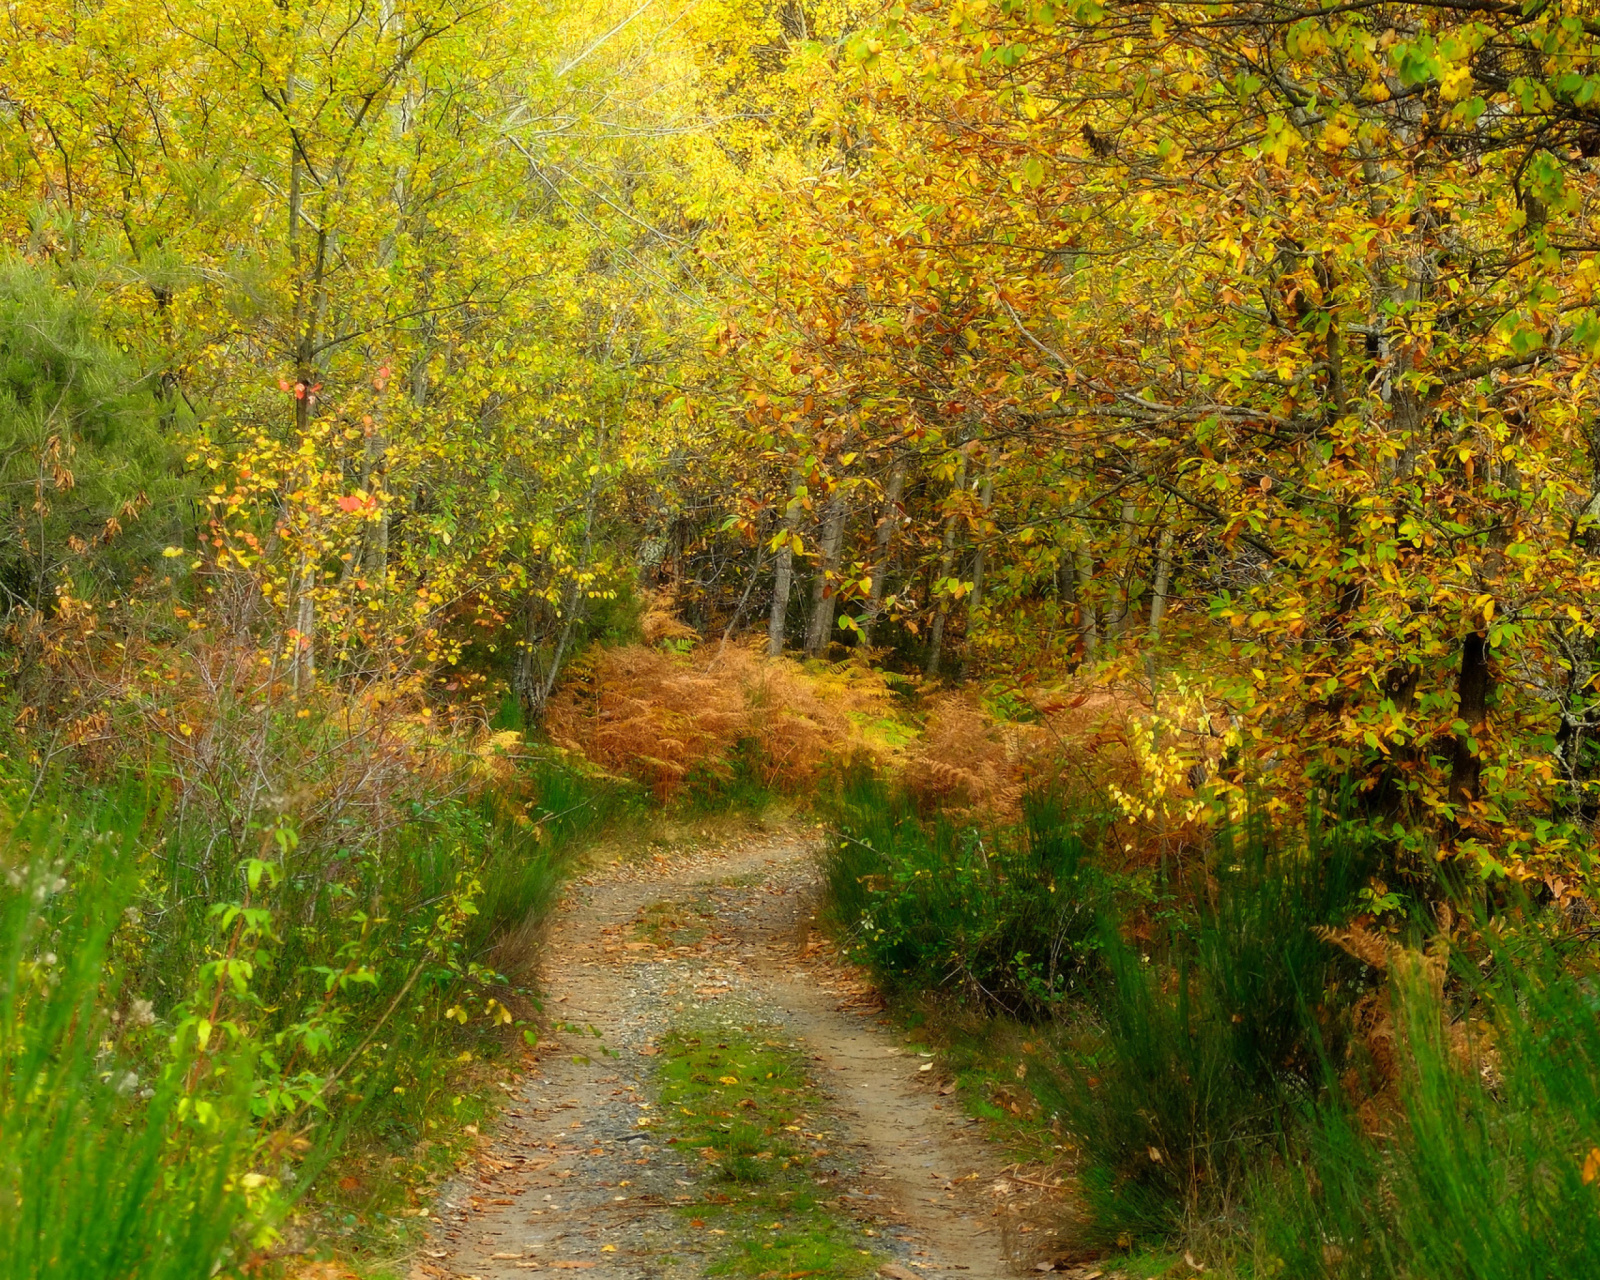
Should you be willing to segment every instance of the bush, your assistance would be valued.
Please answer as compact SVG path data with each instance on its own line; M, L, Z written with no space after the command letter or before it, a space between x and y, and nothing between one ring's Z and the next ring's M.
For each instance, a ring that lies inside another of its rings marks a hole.
M1097 944L1096 923L1107 883L1088 861L1096 822L1058 792L1042 788L1025 796L1023 823L1017 828L956 825L946 817L919 820L911 797L892 789L870 768L855 766L844 771L831 800L833 817L826 873L831 915L857 952L891 985L954 991L978 1006L1033 1018L1043 1016L1078 983Z

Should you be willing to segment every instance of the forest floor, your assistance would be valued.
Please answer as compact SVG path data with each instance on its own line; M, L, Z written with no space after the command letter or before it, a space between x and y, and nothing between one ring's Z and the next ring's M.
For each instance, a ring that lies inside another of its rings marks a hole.
M1102 1274L1093 1264L1077 1266L1064 1251L1070 1211L1052 1180L1014 1163L965 1115L936 1062L894 1027L864 976L837 957L815 928L820 830L791 825L601 866L574 883L543 947L546 1037L516 1080L496 1133L483 1136L476 1161L441 1191L430 1236L411 1264L411 1280L507 1280L540 1270L588 1272L595 1280L678 1280L720 1274L774 1277L874 1275L979 1280L1046 1270L1088 1278ZM757 1124L745 1158L712 1151L746 1117ZM728 1091L727 1111L715 1109L719 1088Z

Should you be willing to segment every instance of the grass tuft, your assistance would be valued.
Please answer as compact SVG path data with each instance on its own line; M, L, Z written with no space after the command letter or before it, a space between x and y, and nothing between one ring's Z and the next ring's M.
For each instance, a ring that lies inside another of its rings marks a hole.
M694 1152L708 1174L699 1202L683 1210L693 1229L704 1231L716 1255L706 1274L752 1276L804 1274L847 1277L871 1274L879 1262L830 1203L831 1179L816 1168L830 1136L813 1128L825 1106L806 1074L799 1052L778 1027L709 1026L677 1029L664 1039L658 1065L663 1128L669 1143Z

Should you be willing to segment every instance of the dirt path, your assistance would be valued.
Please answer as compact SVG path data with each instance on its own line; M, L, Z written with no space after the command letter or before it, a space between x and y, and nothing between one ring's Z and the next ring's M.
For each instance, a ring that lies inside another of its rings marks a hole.
M549 938L544 982L557 1031L544 1045L477 1172L448 1185L437 1208L438 1228L411 1275L502 1280L540 1270L582 1270L597 1280L687 1280L704 1275L720 1244L682 1209L696 1200L698 1170L651 1132L655 1046L670 1027L706 1017L752 1019L780 1028L807 1053L812 1075L829 1103L827 1156L815 1170L842 1220L855 1222L884 1257L884 1274L984 1280L1015 1274L1026 1262L1027 1226L1012 1210L999 1160L953 1103L941 1101L939 1073L900 1044L852 975L822 954L809 928L817 884L809 832L751 838L732 847L607 868L575 886ZM639 921L674 921L675 914L703 922L704 934L680 946L638 941Z

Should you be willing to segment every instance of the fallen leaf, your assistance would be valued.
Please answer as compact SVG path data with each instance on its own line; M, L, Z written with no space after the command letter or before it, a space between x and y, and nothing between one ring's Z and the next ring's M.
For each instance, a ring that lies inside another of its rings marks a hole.
M919 1072L930 1072L933 1068L933 1063L929 1062L921 1065L918 1069Z
M878 1274L888 1280L921 1280L914 1273L894 1263L886 1263L879 1267Z

